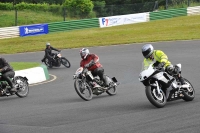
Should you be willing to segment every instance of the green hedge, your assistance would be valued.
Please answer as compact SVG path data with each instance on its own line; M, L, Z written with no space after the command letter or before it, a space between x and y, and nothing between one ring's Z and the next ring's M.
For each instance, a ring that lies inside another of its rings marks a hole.
M38 11L45 11L56 12L54 13L61 11L62 11L63 6L62 5L58 5L54 4L50 5L46 3L42 4L31 4L23 2L20 3L15 5L16 9L22 11L22 10L26 10L29 9L27 10ZM14 8L13 3L0 3L0 10L14 10Z
M0 10L13 10L14 8L12 3L1 3L0 1Z

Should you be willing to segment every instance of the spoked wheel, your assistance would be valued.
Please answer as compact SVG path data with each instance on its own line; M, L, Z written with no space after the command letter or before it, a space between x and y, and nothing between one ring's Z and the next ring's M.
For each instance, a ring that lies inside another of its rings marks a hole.
M189 84L190 87L188 89L184 89L182 92L183 96L184 94L183 100L188 101L192 101L194 99L195 95L195 91L191 83L186 79L183 80L185 80L187 84Z
M61 57L61 62L65 67L69 68L71 65L69 61L64 57Z
M49 64L49 60L46 58L44 62L45 64L48 68L52 68L53 67Z
M112 85L112 87L107 90L106 93L111 96L114 95L116 95L117 91L117 90L116 86ZM113 82L113 84L114 84L114 83Z
M146 95L149 101L155 106L159 108L161 108L165 106L166 102L166 98L165 94L161 89L160 94L158 93L156 88L155 87L147 86L145 92L146 90Z
M77 93L83 100L88 101L92 99L93 95L92 91L90 87L87 83L82 81L83 80L76 79L74 83L74 86Z
M15 86L17 90L17 92L15 93L18 97L22 98L27 96L29 93L29 86L26 78L20 76L16 76L14 79Z

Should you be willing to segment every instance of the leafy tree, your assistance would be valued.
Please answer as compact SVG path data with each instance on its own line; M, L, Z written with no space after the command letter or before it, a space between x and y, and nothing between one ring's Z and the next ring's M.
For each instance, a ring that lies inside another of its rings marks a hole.
M65 0L64 5L63 3L64 8L65 6L67 10L71 17L83 17L87 16L91 13L94 6L91 0Z

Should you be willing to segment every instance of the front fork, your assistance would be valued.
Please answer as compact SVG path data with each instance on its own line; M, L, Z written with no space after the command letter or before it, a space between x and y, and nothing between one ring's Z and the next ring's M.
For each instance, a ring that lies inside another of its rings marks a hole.
M156 85L156 88L159 95L162 95L162 92L161 94L160 89L157 81L155 81Z

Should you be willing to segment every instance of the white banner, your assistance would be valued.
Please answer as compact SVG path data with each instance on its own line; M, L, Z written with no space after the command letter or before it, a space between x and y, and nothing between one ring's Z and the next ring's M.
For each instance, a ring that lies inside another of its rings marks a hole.
M36 67L34 68L27 69L23 70L15 71L15 76L19 76L26 77L28 79L28 83L31 84L41 82L46 80L45 74L43 68L41 67Z
M120 25L129 24L144 22L147 22L147 13L139 13L137 14L131 14L127 15L115 16L107 17L99 18L99 23L101 28L104 27L108 27Z

